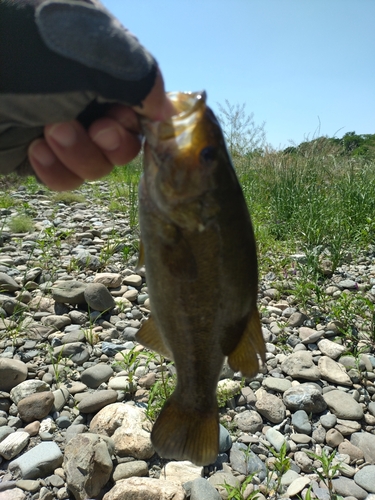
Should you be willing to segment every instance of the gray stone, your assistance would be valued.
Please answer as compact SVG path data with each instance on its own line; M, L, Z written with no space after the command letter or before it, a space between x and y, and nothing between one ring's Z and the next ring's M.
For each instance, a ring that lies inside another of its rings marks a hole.
M278 423L282 422L285 417L286 408L282 400L276 396L268 393L264 393L260 398L258 398L255 404L256 410L267 420L273 423Z
M320 380L320 371L315 365L312 358L312 353L307 351L299 351L291 354L281 363L281 367L282 371L293 378L298 379L306 379L310 381Z
M224 453L230 449L232 445L232 440L230 435L228 431L224 426L220 424L219 427L219 453Z
M150 434L152 426L145 414L144 410L136 406L120 403L115 403L107 406L100 411L92 420L90 424L90 431L112 437L115 443L116 454L121 457L124 456L131 456L138 459L144 460L148 459L155 453L151 443Z
M361 364L360 360L357 361L356 357L348 355L344 355L339 358L339 363L343 365L347 370L360 368L358 369L363 372L365 368L364 363Z
M115 485L109 492L104 495L103 500L118 500L122 499L137 500L185 500L186 496L182 486L172 481L162 480L151 478L137 477L133 477L117 482Z
M289 486L293 481L299 477L301 477L297 472L291 469L288 470L288 471L283 474L281 480L281 484L284 486Z
M132 286L137 287L141 286L142 282L142 277L138 275L134 274L132 275L126 276L123 281L124 284Z
M17 291L21 289L21 286L10 276L5 273L1 272L0 273L0 288L2 292L13 292Z
M344 497L352 496L359 500L363 500L367 497L367 492L362 488L356 484L354 480L342 476L333 479L332 482L335 493Z
M87 427L83 424L75 424L68 427L65 434L65 438L66 442L68 442L74 437L79 434L84 434L82 433L87 432Z
M53 487L61 488L64 484L64 482L63 478L62 478L56 474L52 474L52 475L47 477L46 480L47 484L51 485Z
M91 310L100 311L105 311L111 309L115 306L115 302L113 297L108 290L106 286L101 283L89 283L86 288L84 294L85 299L87 303Z
M111 390L102 390L88 395L84 397L78 405L78 408L81 413L94 413L98 411L108 405L117 401L118 394L117 391Z
M335 414L338 418L350 420L359 420L363 418L363 410L360 404L355 400L351 394L344 392L340 390L331 390L333 391L326 392L323 397L329 408L331 412Z
M297 327L302 325L307 318L308 317L304 314L300 312L295 312L293 313L292 313L288 320L288 325L292 327Z
M250 475L257 472L259 477L261 481L265 479L266 475L266 468L263 462L259 458L256 454L249 450L244 444L236 442L232 446L230 453L230 462L232 469L242 474Z
M97 273L94 279L94 283L100 283L107 287L108 288L116 288L121 286L122 282L122 278L121 274L117 273L114 273L107 272L103 273Z
M310 478L306 476L302 477L299 477L294 480L288 487L286 493L287 497L293 497L295 496L303 490L310 482Z
M312 428L308 415L305 410L297 410L292 416L292 424L296 432L310 435L312 431Z
M324 428L329 429L335 426L337 422L337 417L329 412L326 414L321 416L319 420L320 420L320 422Z
M352 386L353 385L352 381L343 366L327 356L322 356L319 360L318 364L318 368L321 374L321 377L329 382L336 384L348 386Z
M234 418L234 423L238 428L244 432L256 433L262 429L263 425L263 421L261 416L256 411L252 410L245 410L245 411L237 414Z
M59 417L55 420L57 426L61 429L66 429L71 426L71 423L70 418L64 415Z
M337 283L337 286L342 289L356 289L358 288L358 284L353 280L349 279L344 279Z
M301 451L297 451L294 455L294 461L295 463L303 472L308 473L312 472L313 468L313 461L305 452Z
M282 433L275 429L271 427L266 431L266 438L276 451L279 452L286 441L286 440Z
M28 371L26 364L21 361L14 359L0 358L0 391L4 391L8 392L20 383L24 381L27 377Z
M33 493L40 489L40 482L36 480L21 480L23 479L16 481L16 486L21 489L28 492Z
M0 443L8 436L14 432L14 429L11 427L7 426L4 426L0 427Z
M76 257L76 261L77 265L79 265L81 269L90 269L95 271L99 269L100 269L101 265L102 265L100 259L97 257L93 255L87 250L81 250L77 253Z
M361 423L357 421L351 420L339 419L338 417L337 422L337 423L335 427L339 432L345 436L350 435L361 430Z
M351 435L350 442L355 446L359 448L363 452L366 461L370 464L375 464L375 435L368 432L356 432Z
M81 373L81 381L89 387L95 389L99 387L103 382L107 382L113 374L113 369L108 365L103 363L99 363L89 368L88 368Z
M101 490L110 478L113 467L111 456L114 451L114 446L110 444L109 440L95 434L85 433L76 436L68 442L65 448L64 463L64 468L68 489L72 492L76 499L97 498Z
M79 329L72 331L65 334L60 340L62 344L77 343L85 342L86 338L84 333L82 329Z
M375 465L367 465L358 471L354 476L354 480L357 484L368 492L375 493Z
M61 411L69 399L70 398L70 394L68 390L64 385L60 385L60 387L54 391L53 390L54 401L53 410L57 411Z
M344 441L344 436L336 429L332 428L327 431L326 436L326 441L327 445L332 447L333 448L339 447L337 446Z
M52 296L55 301L59 303L66 303L75 305L78 304L85 304L84 292L88 284L82 282L71 280L73 281L69 281L59 282L51 288Z
M335 360L336 359L342 354L346 351L346 347L335 342L333 342L328 339L321 339L321 340L317 342L318 347L322 354L331 358Z
M0 500L24 500L27 498L25 493L19 488L14 488L10 490L0 491Z
M349 455L351 462L354 461L361 460L364 458L364 454L362 450L352 444L352 443L345 439L342 443L340 443L338 447L338 451L340 454L344 454Z
M299 336L301 339L303 344L309 344L314 343L321 338L324 333L324 331L318 331L308 327L300 327L299 330Z
M287 409L292 411L303 410L307 413L320 413L326 409L327 405L320 390L313 384L304 383L293 387L284 392L283 397L283 401Z
M42 324L46 326L49 326L57 330L61 330L61 331L67 326L71 324L71 320L69 316L61 315L50 315L43 317L41 320Z
M40 477L44 477L52 473L58 467L60 467L63 461L63 456L57 444L51 441L52 442L43 442L37 445L13 461L9 465L9 470L20 474L23 479L35 479Z
M36 379L25 380L12 389L10 393L10 396L13 402L17 405L21 399L25 398L35 393L50 391L50 386L46 382Z
M140 477L148 476L149 470L148 472L148 467L147 462L140 460L136 460L130 462L122 463L118 464L113 472L113 480L116 482L120 480L135 476Z
M190 496L190 500L221 500L221 497L217 490L210 483L210 482L203 478L198 478L193 480L191 484Z
M76 342L64 345L58 346L53 349L53 355L55 359L64 358L68 358L72 361L78 365L81 365L88 360L90 356L89 352L84 343Z
M20 417L24 422L29 423L35 420L40 420L47 416L51 410L53 406L54 402L54 396L52 392L43 392L30 395L20 401L17 406Z
M88 314L85 312L80 311L76 310L73 310L69 312L69 317L70 317L73 324L83 325L87 322L88 318Z
M318 425L318 427L315 427L313 431L311 436L313 440L317 443L321 444L325 442L326 436L326 432L325 428L321 425Z
M277 392L283 393L287 390L291 388L291 383L289 380L282 378L271 377L267 377L263 380L262 384L266 389L271 390Z

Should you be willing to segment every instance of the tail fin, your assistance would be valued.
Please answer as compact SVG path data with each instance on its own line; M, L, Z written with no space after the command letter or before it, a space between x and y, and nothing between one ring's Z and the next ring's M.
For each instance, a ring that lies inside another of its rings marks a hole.
M167 401L154 425L151 436L152 444L159 455L164 458L182 460L188 460L198 465L207 465L212 463L216 460L219 450L219 434L218 411L216 407L207 412L200 412L192 408L191 410L182 409L174 393Z

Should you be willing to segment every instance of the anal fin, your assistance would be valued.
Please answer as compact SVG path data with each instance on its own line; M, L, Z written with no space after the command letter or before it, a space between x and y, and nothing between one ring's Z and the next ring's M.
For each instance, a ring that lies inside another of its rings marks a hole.
M247 323L244 331L239 342L234 350L228 355L228 362L231 368L235 371L240 371L244 376L249 377L255 376L259 369L258 354L264 363L265 359L265 346L261 326L258 309L255 307Z
M146 347L157 352L167 358L173 361L173 356L169 348L165 344L163 338L152 317L150 317L141 327L139 331L136 334L136 340Z

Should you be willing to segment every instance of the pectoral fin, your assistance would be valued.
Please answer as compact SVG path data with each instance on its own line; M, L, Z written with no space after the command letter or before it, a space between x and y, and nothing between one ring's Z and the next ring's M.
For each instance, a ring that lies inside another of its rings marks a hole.
M234 350L230 354L228 357L228 362L231 368L235 371L241 371L244 376L249 377L254 377L258 371L259 367L257 354L260 356L263 362L265 361L265 346L261 328L258 309L255 308L249 319L239 342Z
M157 352L168 359L173 360L173 356L169 348L165 344L163 339L152 317L150 317L141 327L136 336L136 340L146 347Z

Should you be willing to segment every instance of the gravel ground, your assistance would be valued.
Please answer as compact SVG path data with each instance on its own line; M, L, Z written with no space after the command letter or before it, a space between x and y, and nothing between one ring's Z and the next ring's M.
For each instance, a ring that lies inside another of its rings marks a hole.
M271 272L261 278L259 300L267 352L266 363L255 379L247 381L224 365L218 391L221 423L220 453L215 463L203 468L187 462L166 462L155 454L150 441L151 418L156 408L149 406L150 396L163 381L174 380L174 365L144 350L135 340L135 334L150 313L145 272L136 272L138 233L129 226L127 215L111 213L105 204L96 206L94 214L91 202L67 204L54 202L43 189L31 196L22 186L11 195L21 203L16 208L1 209L2 233L0 252L0 482L0 499L66 499L71 498L209 500L229 497L224 483L242 489L244 499L257 492L259 498L304 496L310 486L313 499L329 500L327 468L332 472L332 491L345 498L375 500L375 356L371 339L375 291L375 254L371 249L354 257L347 256L346 263L332 272L328 256L320 262L327 278L318 288L311 288L301 277L305 255L274 256L272 260L286 262L283 280ZM34 231L22 234L12 233L8 226L10 218L28 210L33 217ZM338 334L347 321L352 325L352 334L347 343ZM92 183L104 198L111 199L106 183ZM243 483L253 473L252 482Z

